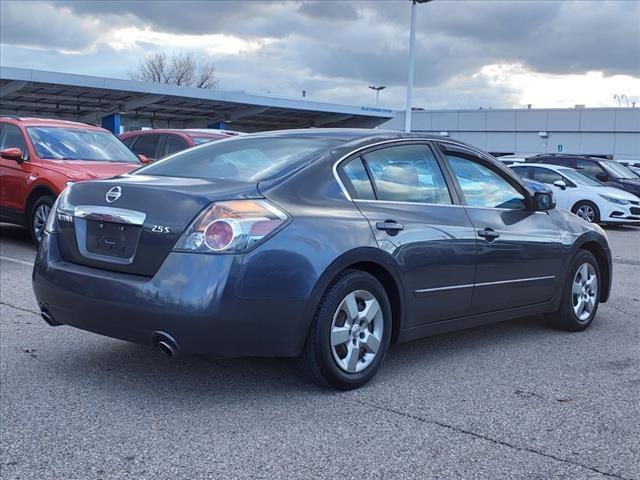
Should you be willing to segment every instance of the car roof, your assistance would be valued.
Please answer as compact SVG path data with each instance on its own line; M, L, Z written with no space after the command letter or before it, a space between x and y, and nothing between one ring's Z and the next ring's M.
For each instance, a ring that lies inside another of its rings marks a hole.
M508 165L511 167L541 167L550 169L555 171L556 170L575 170L570 167L562 165L558 165L541 163L518 163L520 164Z
M80 128L90 130L107 131L106 129L85 123L64 120L54 119L50 119L27 117L3 116L0 119L4 121L8 121L11 123L19 124L26 127L33 126L63 127L76 128Z
M118 136L122 138L133 136L152 134L184 134L190 136L201 136L219 139L222 138L231 137L232 135L214 133L202 132L191 131L186 129L148 129L144 130L135 130L124 132Z
M407 133L398 131L377 129L353 128L309 128L307 129L296 129L269 131L252 133L242 136L244 139L250 136L275 137L275 136L286 137L325 138L346 142L373 143L380 141L397 140L429 140L449 143L454 144L488 155L483 151L472 145L446 137L416 132Z

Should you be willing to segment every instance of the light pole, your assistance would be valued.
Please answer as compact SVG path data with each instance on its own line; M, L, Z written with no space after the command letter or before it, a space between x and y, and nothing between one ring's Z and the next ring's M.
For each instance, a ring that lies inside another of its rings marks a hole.
M426 3L432 0L412 0L411 15L410 37L409 46L409 65L405 116L405 132L411 132L412 95L414 76L415 52L415 39L416 17L416 7L418 3Z
M386 86L371 86L367 87L375 91L376 93L376 101L375 105L378 106L379 104L379 99L380 91L386 88Z
M616 99L618 103L618 107L622 106L621 105L621 99L620 95L616 94L615 93L613 97L615 101Z
M626 107L629 108L629 100L626 94L622 94L621 96L620 94L620 98L625 100L626 104Z

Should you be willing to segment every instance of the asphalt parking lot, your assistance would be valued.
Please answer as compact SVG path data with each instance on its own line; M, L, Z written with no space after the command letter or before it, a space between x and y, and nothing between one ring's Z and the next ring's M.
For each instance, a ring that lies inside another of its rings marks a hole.
M614 283L611 301L601 306L595 324L586 332L570 334L546 328L538 318L528 318L394 346L375 381L357 391L338 393L324 391L299 376L294 360L163 358L156 350L90 334L66 326L51 328L40 319L31 287L31 267L35 254L23 229L0 224L0 415L0 466L2 479L49 479L342 478L576 478L640 478L640 228L608 229L614 256Z

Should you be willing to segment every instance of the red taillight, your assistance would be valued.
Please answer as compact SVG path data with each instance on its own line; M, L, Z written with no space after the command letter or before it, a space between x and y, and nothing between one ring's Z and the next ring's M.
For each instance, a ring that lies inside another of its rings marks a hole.
M213 203L203 210L184 233L176 245L175 250L206 253L225 252L242 252L262 241L285 223L288 218L286 214L266 200L234 200Z
M207 226L204 232L204 242L211 250L218 251L223 250L232 244L236 235L233 225L227 220L215 220Z

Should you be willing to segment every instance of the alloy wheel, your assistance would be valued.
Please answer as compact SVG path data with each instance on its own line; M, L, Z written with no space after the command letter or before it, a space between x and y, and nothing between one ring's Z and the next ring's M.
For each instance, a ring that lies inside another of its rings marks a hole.
M342 300L334 314L331 329L331 348L334 360L341 369L349 373L361 372L373 362L377 355L382 341L384 325L383 313L380 304L373 294L365 290L358 290L350 293Z
M574 277L572 288L572 303L574 312L579 321L584 322L590 318L595 309L598 292L598 282L595 268L589 263L584 263L578 269Z
M47 218L50 212L50 206L46 204L39 205L34 213L33 225L34 235L37 241L40 242L44 233L45 228L46 224Z
M576 214L576 215L592 224L595 221L596 213L593 207L589 205L582 205L577 209Z

